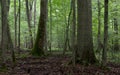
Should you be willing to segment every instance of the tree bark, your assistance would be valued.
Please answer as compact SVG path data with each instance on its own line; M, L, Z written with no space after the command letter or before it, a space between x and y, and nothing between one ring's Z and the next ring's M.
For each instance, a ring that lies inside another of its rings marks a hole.
M2 22L2 39L1 43L2 47L2 60L4 64L5 67L6 58L6 54L8 44L7 46L8 41L7 34L7 33L6 29L7 31L7 0L1 0L1 10L2 16L1 14Z
M15 44L14 45L16 50L17 48L17 21L16 8L16 0L14 0L14 21L15 33Z
M77 12L78 10L77 14L78 13L77 17L78 15L77 20L78 21L77 28L77 49L78 47L76 56L77 57L76 62L78 59L78 62L85 63L89 63L94 64L96 61L95 52L94 54L93 45L92 30L92 11L91 4L91 0L77 0L77 5L78 7Z
M73 18L72 22L73 20L72 24L73 22L72 27L72 45L73 57L73 63L75 66L75 55L76 57L75 53L76 51L75 47L76 41L76 0L72 0L72 8L73 14Z
M34 0L34 40L35 42L36 32L36 4L37 0Z
M2 14L2 51L3 63L6 63L6 57L7 59L6 53L7 51L11 53L12 55L12 62L15 62L15 57L13 45L10 32L9 24L8 19L8 15L9 11L10 1L8 0L2 0L1 3L2 10L1 8ZM10 51L8 51L9 48Z
M24 0L26 1L26 12L28 21L27 19L28 25L28 27L30 39L30 43L29 48L32 48L33 46L33 38L31 29L31 25L32 15L32 11L31 13L32 9L32 4L33 6L32 2L30 5L28 0Z
M104 13L104 45L102 55L102 65L105 66L106 66L107 60L107 51L108 37L108 0L104 0L104 6L105 4Z
M18 10L19 14L19 19L18 23L19 21L18 26L18 52L20 55L20 46L21 44L20 43L20 39L21 35L20 37L21 33L20 34L21 27L20 29L21 21L21 0L19 0L19 12Z
M66 32L65 43L63 53L64 56L65 54L65 52L70 49L70 45L69 41L70 43L69 38L69 31L70 23L70 19L72 12L72 2L71 0L70 13L69 11L68 19L66 27Z
M118 34L118 30L119 32L118 27L118 23L116 18L114 18L114 27L115 35L115 39L114 43L115 41L114 45L114 49L115 51L119 51L119 45Z
M100 20L101 12L100 2L101 4L100 0L98 0L98 31L97 40L98 44L97 51L100 52L101 48L101 18Z
M101 4L100 0L98 0L98 27L97 40L97 50L96 51L99 55L99 57L97 58L101 59L101 52L103 48L103 43L101 41Z
M41 7L40 12L40 17L39 21L37 34L36 39L33 50L32 51L33 56L34 55L41 56L45 54L44 52L45 42L46 28L47 16L48 8L47 10L48 6L47 8L48 4L48 0L41 0L41 5L40 3Z
M50 6L50 35L49 48L49 49L51 53L52 43L52 2L53 1L49 0Z

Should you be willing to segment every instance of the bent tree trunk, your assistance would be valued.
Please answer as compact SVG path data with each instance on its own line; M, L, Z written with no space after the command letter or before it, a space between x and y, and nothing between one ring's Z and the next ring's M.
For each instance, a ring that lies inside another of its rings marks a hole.
M45 43L44 45L46 32L46 28L47 14L47 8L48 0L41 0L41 9L39 22L38 27L36 39L33 50L32 49L32 54L35 55L40 56L44 55L44 47Z
M93 45L92 30L92 15L91 4L91 0L77 0L78 9L77 7L78 14L77 17L78 15L78 22L77 29L78 27L77 32L77 46L78 46L76 58L77 58L76 61L77 62L85 63L86 64L90 64L88 63L94 64L96 61L95 52L94 54Z

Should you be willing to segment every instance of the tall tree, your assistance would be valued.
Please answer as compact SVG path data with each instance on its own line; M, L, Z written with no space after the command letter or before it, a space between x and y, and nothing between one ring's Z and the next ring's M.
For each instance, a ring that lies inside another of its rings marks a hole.
M2 16L1 14L2 20L2 39L1 43L2 47L2 60L4 64L6 61L6 57L5 52L6 54L8 40L6 39L9 39L5 37L7 37L7 31L6 33L7 27L7 8L6 10L7 6L6 7L7 3L7 0L1 0L1 10ZM5 67L5 64L4 65Z
M7 62L6 61L6 52L8 49L12 51L10 51L12 54L12 61L15 62L15 57L13 47L13 45L10 32L9 24L8 19L8 15L9 11L10 1L8 0L2 0L1 3L2 10L1 8L2 14L2 43L1 41L2 45L2 51L3 63Z
M50 6L50 35L49 48L50 52L51 52L52 40L52 0L49 0Z
M31 31L32 25L31 27L32 23L31 25L32 17L32 10L33 2L29 2L28 0L24 0L26 1L26 11L27 17L28 21L27 19L29 32L30 40L30 44L29 48L32 48L33 46L33 42L32 29Z
M47 16L48 8L47 10L48 6L47 8L48 4L48 0L41 0L40 6L41 4L40 13L40 17L38 27L36 39L33 50L32 49L32 54L35 55L36 55L40 56L46 54L44 52L45 42L44 44L45 40L46 30Z
M14 48L11 36L10 30L10 26L8 20L7 18L7 33L8 43L8 50L11 50L11 54L13 65L15 62L15 57ZM10 0L7 0L7 17L8 18L9 11L10 7Z
M2 31L0 29L0 54L1 52L1 36L2 32L1 34ZM0 11L0 21L1 19L1 9ZM0 10L1 8L1 0L0 1ZM0 28L1 26L1 20L0 22Z
M70 27L69 29L70 25L70 21L72 12L72 0L71 0L70 9L70 11L68 15L68 19L66 25L66 34L64 47L63 54L64 55L67 49L68 51L70 49L70 45L69 41L70 43L69 37L69 33Z
M36 4L37 0L34 0L34 39L35 41L36 32L35 34L36 30L35 32L36 28Z
M18 28L18 52L20 55L20 36L21 38L20 34L21 36L20 32L21 28L20 29L21 21L21 0L19 0L19 9L18 13L19 11L19 15Z
M101 1L99 0L97 1L98 7L98 27L97 40L97 48L96 53L97 51L99 55L99 59L101 59L101 51L103 47L103 45L101 41Z
M114 29L115 35L115 39L114 43L115 41L114 45L114 49L115 51L119 51L119 46L118 33L119 29L118 28L118 23L117 18L114 18Z
M118 16L117 18L118 14L117 1L118 0L114 0L115 6L114 10L112 10L116 13L113 14L114 16L113 20L114 24L113 22L114 26L113 24L115 38L114 41L114 51L119 51L119 41L118 37L119 31L119 27L118 23L119 25L118 20Z
M104 0L104 45L102 55L102 65L105 66L106 66L107 60L107 51L108 37L108 0Z
M72 24L73 22L72 27L72 45L73 57L73 63L75 66L75 53L76 51L75 47L76 41L76 0L72 0L72 7L73 15L72 22L73 20Z
M100 20L101 14L101 9L100 4L101 4L100 0L98 0L98 32L97 39L98 45L97 50L99 51L101 48L101 18Z
M78 61L82 63L89 63L94 64L96 61L96 59L93 48L93 44L92 31L92 13L91 4L91 0L77 0L77 7L78 5L77 10L77 17L78 15L77 20L78 24L77 25L77 49L78 47L76 54L76 59L77 57L76 61Z
M16 8L16 0L14 0L14 21L15 33L15 46L14 44L15 48L16 50L17 44L17 21Z

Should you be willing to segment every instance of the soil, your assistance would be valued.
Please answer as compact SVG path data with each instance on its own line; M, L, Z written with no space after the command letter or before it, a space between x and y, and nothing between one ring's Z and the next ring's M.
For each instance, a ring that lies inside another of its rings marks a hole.
M13 69L10 65L10 63L8 63L8 72L6 73L0 73L0 75L120 75L120 64L116 64L112 63L107 64L108 68L106 69L101 69L101 67L93 65L85 66L78 64L77 64L74 66L67 64L70 62L71 58L68 56L52 55L54 56L42 57L33 57L31 56L23 58L17 58L16 66Z

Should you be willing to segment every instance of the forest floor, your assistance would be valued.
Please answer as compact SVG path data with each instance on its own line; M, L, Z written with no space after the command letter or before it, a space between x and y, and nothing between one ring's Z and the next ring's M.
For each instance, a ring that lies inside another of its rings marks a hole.
M0 73L0 75L11 75L9 74L14 75L120 75L120 64L109 63L108 65L107 65L109 69L104 69L104 70L97 66L93 65L85 66L79 64L75 64L77 65L73 67L72 65L68 65L68 63L69 63L71 59L70 56L53 55L52 55L51 56L43 57L32 57L32 56L21 58L17 58L17 60L16 65L14 69L10 69L10 67L8 71L10 71L6 74L2 73ZM11 63L8 63L8 67L10 64Z

